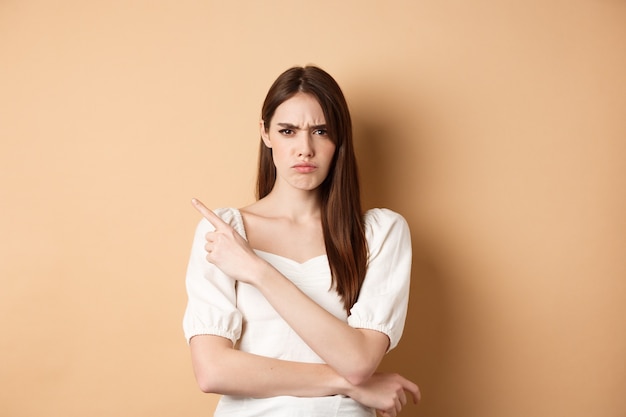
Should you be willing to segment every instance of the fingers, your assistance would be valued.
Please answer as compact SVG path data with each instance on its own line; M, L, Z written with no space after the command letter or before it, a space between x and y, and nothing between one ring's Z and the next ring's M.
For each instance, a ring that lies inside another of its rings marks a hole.
M410 393L413 399L413 403L416 404L421 400L421 394L419 388L414 382L405 378L400 375L398 375L400 378L400 383L402 387L402 404L406 406L407 400L406 396L405 391Z
M402 389L398 392L398 396L395 399L395 414L391 415L396 415L401 412L401 411L405 405L406 405L407 401L406 395L404 389Z
M410 392L413 398L413 403L416 404L421 400L421 393L418 386L415 384L409 381L410 383L409 385L405 387L406 391Z
M224 221L211 210L204 205L199 199L193 198L191 201L194 208L203 215L204 218L209 221L210 224L214 226L216 230L222 229L228 226Z
M394 399L395 407L385 410L379 410L383 417L394 417L398 415L402 410L408 401L407 397L406 392L410 393L413 399L413 403L417 404L419 400L420 402L421 396L419 388L416 384L409 380L401 376L401 382L400 380L401 385L400 389L397 391L397 395Z
M397 408L399 412L401 408L407 404L407 398L404 390L401 390L399 393L397 401Z
M395 408L396 416L402 410L403 406L400 399L398 398L396 398L395 403Z

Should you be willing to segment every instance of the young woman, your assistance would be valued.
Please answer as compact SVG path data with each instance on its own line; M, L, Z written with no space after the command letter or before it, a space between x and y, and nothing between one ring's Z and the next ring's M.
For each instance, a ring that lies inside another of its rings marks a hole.
M407 391L416 403L419 398L418 386L398 374L375 372L384 354L397 345L403 330L408 300L411 259L410 233L403 217L387 209L373 209L362 214L356 162L353 149L351 120L345 98L333 77L315 66L293 67L279 76L268 92L262 111L257 201L243 209L227 208L211 211L195 198L192 202L204 217L197 228L187 273L188 304L184 318L185 335L190 345L193 368L199 385L203 392L222 394L215 416L260 416L285 417L374 416L377 410L383 416L396 416L407 402Z

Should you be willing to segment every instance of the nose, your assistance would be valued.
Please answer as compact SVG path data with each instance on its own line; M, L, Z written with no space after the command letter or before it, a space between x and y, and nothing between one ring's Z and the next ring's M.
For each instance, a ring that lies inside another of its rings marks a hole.
M304 133L298 145L299 147L298 156L307 158L314 156L313 138L311 133Z

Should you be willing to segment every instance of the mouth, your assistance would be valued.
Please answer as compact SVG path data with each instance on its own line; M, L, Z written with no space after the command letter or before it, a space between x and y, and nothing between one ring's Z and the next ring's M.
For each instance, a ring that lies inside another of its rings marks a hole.
M309 163L301 163L294 165L292 168L298 172L302 173L306 173L315 171L317 168L317 166L313 164Z

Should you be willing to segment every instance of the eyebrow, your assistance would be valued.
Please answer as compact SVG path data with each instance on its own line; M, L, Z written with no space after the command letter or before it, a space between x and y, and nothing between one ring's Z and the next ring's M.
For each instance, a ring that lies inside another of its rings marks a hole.
M302 128L296 125L290 123L278 122L277 125L284 128L295 130L302 129ZM312 130L321 129L325 129L327 128L326 124L322 124L318 125L314 125L309 127L309 129L314 129Z

